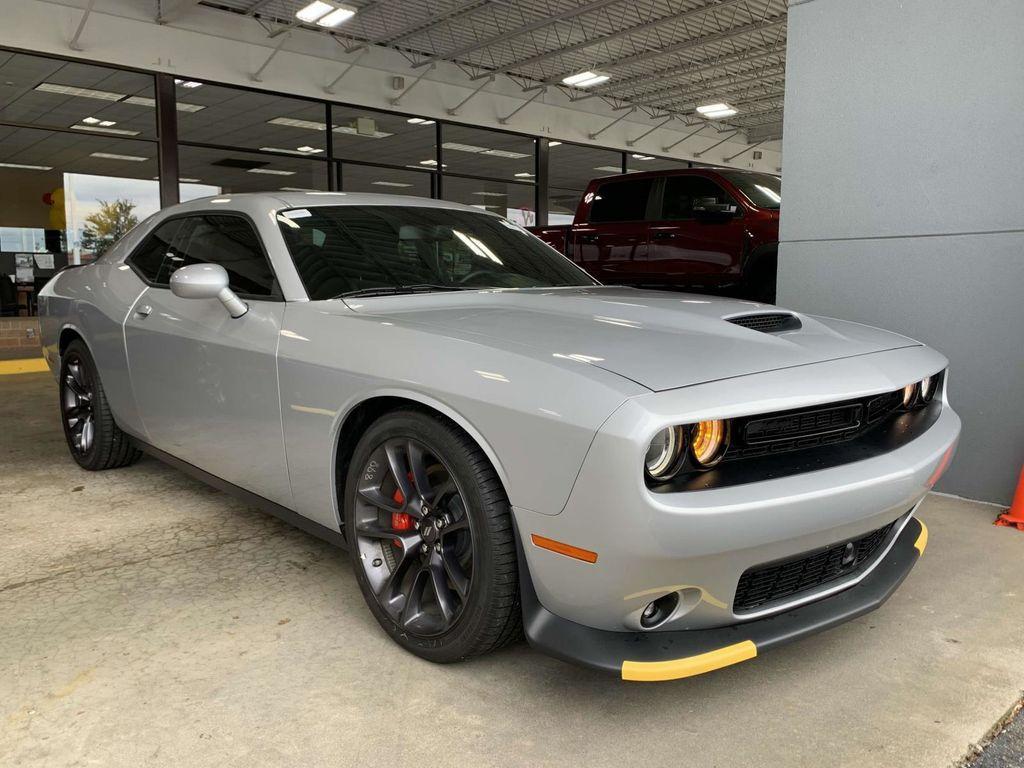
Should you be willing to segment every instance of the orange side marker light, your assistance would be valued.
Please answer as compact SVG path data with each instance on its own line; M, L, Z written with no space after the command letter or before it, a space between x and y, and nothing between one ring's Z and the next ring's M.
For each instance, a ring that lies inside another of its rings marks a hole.
M598 556L596 552L588 550L541 536L535 534L531 534L531 541L536 546L568 557L586 562L591 564L596 563Z

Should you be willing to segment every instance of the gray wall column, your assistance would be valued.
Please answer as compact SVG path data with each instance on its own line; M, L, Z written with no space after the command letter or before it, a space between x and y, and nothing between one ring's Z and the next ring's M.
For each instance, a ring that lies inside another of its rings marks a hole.
M791 2L788 21L782 222L778 287L778 304L808 312L850 319L895 330L934 346L950 358L949 397L965 422L959 452L937 490L1008 504L1024 457L1024 158L1024 1L1002 0L798 0Z

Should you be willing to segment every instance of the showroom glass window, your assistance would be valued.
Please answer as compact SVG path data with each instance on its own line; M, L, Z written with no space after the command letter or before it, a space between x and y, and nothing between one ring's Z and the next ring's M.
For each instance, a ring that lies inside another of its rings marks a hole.
M576 209L591 180L600 177L623 173L623 158L621 152L565 143L549 142L549 225L572 223Z
M591 204L589 219L591 223L640 221L645 219L649 198L653 185L651 179L625 179L601 184L598 188Z
M134 224L159 209L155 109L153 76L84 63L0 50L0 226L5 234L0 249L0 274L15 275L14 256L9 247L37 253L30 275L24 268L18 281L33 292L64 265L90 261L103 253Z
M201 197L235 193L287 191L324 191L328 189L328 163L294 155L277 155L236 150L179 145L179 163L180 199L184 201Z
M693 205L695 200L701 200L718 204L735 204L735 200L720 186L711 179L695 175L678 175L666 179L663 197L661 218L665 220L693 219Z
M758 207L778 210L781 205L781 177L759 172L721 169L720 173L735 186L753 203Z

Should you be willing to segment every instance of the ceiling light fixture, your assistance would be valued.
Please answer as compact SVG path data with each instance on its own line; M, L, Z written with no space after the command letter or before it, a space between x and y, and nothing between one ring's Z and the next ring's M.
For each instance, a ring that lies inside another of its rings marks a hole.
M534 174L527 172L521 172L513 174L516 178L533 178Z
M715 119L727 117L737 114L737 110L726 103L720 102L699 106L696 109L697 113L708 119Z
M12 163L0 163L0 168L6 168L26 170L48 171L53 170L53 167L49 166L32 165L28 164Z
M407 119L407 123L419 125L431 125L435 123L434 120L416 117Z
M132 96L125 99L122 103L155 108L155 99L147 97L136 96ZM204 105L193 104L184 102L177 101L176 105L177 111L192 113L205 109Z
M76 124L69 127L74 130L92 132L112 135L131 136L135 136L139 135L139 131L111 128L100 125L90 125Z
M561 145L563 143L560 141L555 140L553 141L549 141L548 146L549 148Z
M149 158L137 156L116 154L112 153L94 152L89 155L95 158L127 161L136 162L146 162Z
M332 28L338 26L352 18L356 13L356 9L348 6L338 5L335 9L317 20L317 25L319 26Z
M647 155L634 153L630 156L634 159L642 161L646 161L653 160L655 157Z
M312 23L317 21L333 10L333 6L329 3L317 0L305 6L296 12L295 16L302 22Z
M48 93L107 101L119 101L125 98L126 94L63 85L46 82L43 82L36 86L34 90Z
M89 116L82 119L82 123L89 124L99 124L100 120L97 118Z
M413 185L409 183L405 183L388 181L379 180L371 182L371 184L381 186L403 188L412 187Z
M600 166L598 167L594 167L594 171L595 170L613 173L621 173L622 171L621 167L611 166Z
M175 78L175 85L186 88L192 89L200 87L203 84L197 81L179 79Z
M247 172L260 174L288 176L295 175L296 171L291 171L267 168L250 168Z
M562 83L569 86L580 88L589 87L603 83L610 79L610 75L602 73L590 71L589 70L568 76L562 79Z

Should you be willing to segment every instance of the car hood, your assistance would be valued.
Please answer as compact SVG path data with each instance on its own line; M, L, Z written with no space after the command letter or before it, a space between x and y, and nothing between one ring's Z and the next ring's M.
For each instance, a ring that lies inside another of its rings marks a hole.
M805 315L764 304L699 295L596 286L581 288L530 289L439 293L353 299L345 302L353 310L399 323L534 349L542 355L596 366L658 391L771 370L812 364L919 344L907 337L856 323ZM798 319L798 328L777 333L767 333L734 324L727 319L750 314L788 312Z

